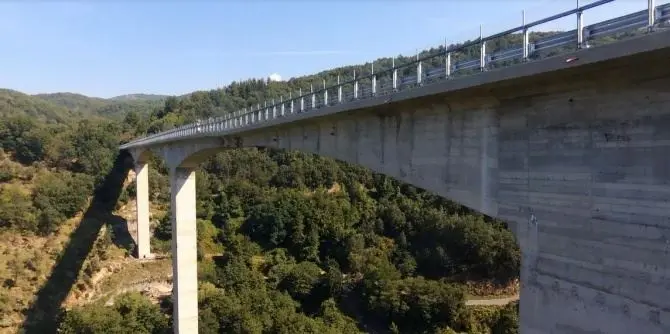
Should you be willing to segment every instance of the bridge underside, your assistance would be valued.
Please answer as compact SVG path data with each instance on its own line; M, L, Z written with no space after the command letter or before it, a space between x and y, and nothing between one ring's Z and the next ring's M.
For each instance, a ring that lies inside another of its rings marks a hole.
M670 272L670 223L670 65L670 48L657 50L526 77L397 102L239 133L233 136L205 138L169 144L157 149L176 175L195 168L205 158L222 148L258 146L305 151L361 165L438 194L482 212L511 222L522 249L521 333L670 333L670 286L666 283ZM175 244L175 269L195 256L180 254ZM190 208L194 203L174 205L179 206L190 222ZM189 244L194 225L183 240ZM173 230L182 223L175 220Z

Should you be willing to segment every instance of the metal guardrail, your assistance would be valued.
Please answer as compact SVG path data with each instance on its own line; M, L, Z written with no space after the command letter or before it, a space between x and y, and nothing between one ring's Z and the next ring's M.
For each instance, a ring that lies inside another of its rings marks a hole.
M323 79L323 88L315 91L312 86L309 93L303 94L301 90L297 97L285 100L281 96L278 102L273 99L270 104L258 105L250 110L240 110L224 116L201 120L169 130L132 141L120 146L120 149L150 145L210 134L217 135L233 130L298 113L302 113L326 107L372 97L394 93L449 79L468 70L484 71L502 62L517 61L529 61L541 51L547 51L561 47L573 45L577 48L588 48L588 42L594 39L646 27L651 32L657 26L670 20L670 3L656 6L653 0L647 0L648 8L643 10L583 27L582 13L587 10L616 1L614 0L601 0L530 23L524 21L522 25L487 37L480 36L477 40L450 48L445 44L441 50L435 54L421 57L417 54L415 61L396 66L394 60L391 68L376 72L372 63L371 75L357 77L355 72L352 80L341 82L338 75L337 84L328 87ZM529 41L529 29L542 24L566 17L571 15L577 15L577 28L572 30L541 38L533 42ZM486 44L490 41L515 33L521 33L523 38L521 45L490 53L486 53ZM477 46L481 49L479 59L467 59L452 63L452 56L458 52ZM424 72L422 68L422 62L438 60L445 66L432 68ZM415 69L415 74L399 77L399 72L408 68Z

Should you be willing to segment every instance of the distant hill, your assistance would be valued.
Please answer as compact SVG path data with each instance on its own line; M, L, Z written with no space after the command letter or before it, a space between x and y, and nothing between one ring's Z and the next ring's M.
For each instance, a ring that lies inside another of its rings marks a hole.
M99 117L119 119L129 112L135 112L141 114L147 114L158 108L163 108L165 96L148 94L135 94L106 99L65 92L30 95L13 90L0 88L0 118L20 116L25 116L49 123L62 123L82 118Z
M81 94L58 92L60 93L38 94L34 96L74 111L80 111L86 113L88 113L93 110L101 108L110 103L106 99L90 97Z
M131 111L141 113L149 113L156 107L162 107L164 100L167 96L151 94L132 94L119 96L107 99L94 97L90 97L80 94L64 92L57 93L39 94L26 97L43 100L57 106L64 108L81 116L100 116L108 118L119 118Z
M26 116L50 123L62 123L82 115L77 108L68 108L62 103L56 103L49 100L7 89L0 89L0 118L5 118L19 116Z
M94 114L105 117L119 119L129 112L134 112L140 114L148 114L157 108L162 109L164 105L164 99L147 99L125 100L119 100L107 99L107 104L97 109L93 110Z
M139 100L148 101L158 101L166 99L168 97L167 95L147 94L125 94L127 95L122 95L111 98L107 100L116 101L135 101Z

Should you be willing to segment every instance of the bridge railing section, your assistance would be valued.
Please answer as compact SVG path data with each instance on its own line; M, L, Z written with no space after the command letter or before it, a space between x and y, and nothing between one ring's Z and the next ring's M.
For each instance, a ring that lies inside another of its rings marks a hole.
M670 22L670 3L656 6L653 0L648 0L647 9L583 27L582 15L585 11L616 1L614 0L599 0L589 4L529 23L523 22L520 26L485 37L481 36L476 40L456 46L441 45L439 52L421 57L418 53L414 60L403 64L396 64L394 59L391 68L381 69L375 68L373 63L369 73L364 75L354 72L352 77L346 81L338 76L336 84L328 86L325 79L317 89L312 85L307 93L300 90L296 96L282 97L219 117L201 120L124 144L120 148L150 145L192 137L220 135L225 132L292 115L317 110L331 106L368 98L386 95L458 77L508 65L530 61L550 55L558 49L575 47L579 49L589 47L589 42L624 32L645 30L650 32L660 25ZM534 27L575 14L577 18L577 28L572 30L549 35L532 41L529 40L529 30ZM487 43L506 36L521 33L522 44L492 52L487 52ZM479 48L479 59L464 59L456 61L454 56L468 48ZM424 64L429 63L434 64L438 62L442 65L424 69Z

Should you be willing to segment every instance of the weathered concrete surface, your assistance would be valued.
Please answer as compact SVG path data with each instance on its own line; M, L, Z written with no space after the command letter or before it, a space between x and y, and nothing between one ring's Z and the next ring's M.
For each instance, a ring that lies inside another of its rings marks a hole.
M670 248L670 159L670 48L664 47L628 56L624 52L615 58L605 58L582 65L477 85L393 103L379 104L351 112L341 112L244 132L222 138L205 138L166 145L160 149L171 168L195 166L211 153L227 147L260 146L306 151L362 165L510 222L522 249L521 332L529 333L670 333L670 259L667 255ZM579 53L587 61L592 50ZM518 66L522 74L529 67Z
M196 213L196 197L195 170L186 168L176 168L170 171L171 206L172 246L173 281L173 323L174 333L190 334L198 332L198 305L197 254Z

